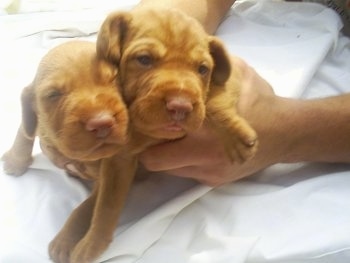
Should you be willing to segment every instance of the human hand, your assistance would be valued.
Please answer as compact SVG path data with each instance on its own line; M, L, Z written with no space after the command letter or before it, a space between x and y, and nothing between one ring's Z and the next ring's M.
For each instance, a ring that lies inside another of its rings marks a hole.
M238 113L246 119L258 133L259 147L256 156L252 159L242 164L231 162L226 154L224 146L210 126L206 123L196 131L179 140L165 143L151 147L145 151L140 156L140 160L145 167L151 171L164 171L172 175L192 178L209 185L215 186L234 181L249 175L277 161L279 147L273 148L275 140L270 132L269 127L273 127L274 113L268 109L273 109L275 104L279 98L275 96L272 89L269 84L241 59L236 58L235 66L241 68L243 75L243 80L241 93L238 105Z

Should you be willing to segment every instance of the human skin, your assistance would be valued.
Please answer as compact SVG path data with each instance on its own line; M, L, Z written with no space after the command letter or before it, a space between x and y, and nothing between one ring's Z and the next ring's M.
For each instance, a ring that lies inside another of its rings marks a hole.
M162 171L172 175L192 178L209 185L216 186L231 182L248 176L273 164L280 163L311 162L323 162L346 163L350 162L350 94L344 94L337 96L319 99L305 100L287 98L276 96L266 81L257 74L253 69L242 60L237 66L241 68L244 75L241 94L238 105L238 113L247 120L257 132L259 140L259 145L257 153L254 158L242 164L236 162L232 164L225 154L224 147L209 126L205 124L197 131L189 134L183 139L154 146L149 148L140 155L140 160L149 171ZM200 21L209 34L214 32L222 18L234 1L214 0L192 0L190 5L186 4L187 0L143 0L141 4L155 4L160 3L183 10Z
M157 7L162 6L180 9L184 12L193 17L201 23L206 31L210 34L214 33L221 21L224 16L235 1L233 0L170 0L141 0L138 6L142 6L144 5Z

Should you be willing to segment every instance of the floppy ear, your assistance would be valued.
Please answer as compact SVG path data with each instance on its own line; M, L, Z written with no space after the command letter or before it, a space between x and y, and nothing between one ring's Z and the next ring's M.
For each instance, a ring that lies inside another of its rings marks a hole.
M114 64L118 64L120 59L121 53L122 43L128 29L128 26L131 20L131 14L124 12L116 12L109 14L103 23L99 31L96 44L97 52L97 56L100 58L105 59L110 62Z
M22 125L23 131L25 135L26 136L32 140L35 136L37 125L37 115L34 109L35 98L34 95L34 87L32 83L31 85L24 88L21 95L22 113Z
M216 37L211 36L209 40L209 46L211 55L214 61L214 66L211 79L212 83L218 85L223 85L228 79L231 73L231 67L230 58L228 53L225 48L223 43Z

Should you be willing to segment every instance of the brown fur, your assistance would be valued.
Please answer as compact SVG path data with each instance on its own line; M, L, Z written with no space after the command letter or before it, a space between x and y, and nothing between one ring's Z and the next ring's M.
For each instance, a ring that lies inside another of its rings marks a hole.
M159 67L150 74L148 65L142 65L140 60L145 59L147 64L149 48L145 43L150 40L152 46L155 39L153 35L148 36L149 30L159 29L177 35L178 31L170 26L172 22L183 15L171 12L174 17L161 16L144 28L141 23L143 19L152 17L152 14L135 11L110 14L102 26L97 41L97 56L121 69L119 77L123 98L128 107L130 124L129 130L130 140L127 146L118 154L113 157L113 165L106 165L102 173L115 180L108 185L99 185L98 190L94 191L89 199L82 205L80 210L75 210L69 220L59 234L51 244L52 257L58 262L65 262L59 254L66 254L70 252L70 248L65 244L72 244L71 240L80 240L72 251L68 261L77 263L91 262L99 256L107 247L112 238L123 202L127 194L130 178L133 178L137 167L137 155L148 146L167 140L178 139L201 126L205 118L205 102L207 98L210 80L215 77L219 81L229 75L229 69L217 67L215 75L211 73L216 57L209 53L208 38L199 25L187 31L184 36L185 40L177 43L184 46L185 54L175 54L174 58L170 52L173 47L166 47L171 44L164 39L158 40L159 44L164 43L162 48L168 52L163 54L159 53ZM140 53L138 43L144 46L145 54ZM190 41L192 33L196 33L194 41ZM86 228L80 227L83 219ZM191 53L192 57L188 60L186 55ZM172 40L173 35L169 35L167 39ZM183 26L188 25L189 21L185 21ZM152 52L157 52L157 45ZM120 185L127 185L122 190ZM186 63L176 63L182 60ZM204 70L200 74L197 70ZM177 66L186 66L182 68Z
M64 227L50 245L50 255L55 262L69 262L69 257L75 246L89 228L96 197L102 198L99 191L109 187L114 188L108 193L117 193L117 197L113 197L120 208L114 211L119 214L124 202L123 198L133 178L122 178L124 183L120 183L120 177L108 176L112 173L116 174L118 167L114 167L113 156L127 143L128 119L127 110L118 90L116 84L117 69L104 60L100 60L96 55L96 44L89 42L73 41L61 45L49 51L47 55L42 59L32 84L24 89L21 96L22 106L22 123L18 130L15 141L11 149L2 156L6 173L18 176L23 174L28 168L32 161L32 151L35 135L39 137L42 150L57 166L66 170L72 175L91 180L97 181L90 197L77 208L68 219ZM121 200L118 204L118 196L122 196ZM103 238L97 242L103 243Z
M127 110L116 87L115 81L117 70L106 62L97 60L94 44L89 42L73 41L61 45L51 50L42 60L38 68L34 81L22 91L21 101L22 105L22 122L20 126L13 147L3 156L5 172L18 176L24 173L32 161L31 153L35 135L40 136L40 144L43 150L56 165L64 169L75 165L68 165L81 163L82 170L68 171L87 179L96 179L95 166L100 159L114 155L119 150L116 146L126 144L127 140L128 117ZM96 131L87 129L87 123L93 119L99 120L100 116L112 117L108 136L97 136ZM93 172L89 173L83 169L89 169L90 165Z
M240 72L234 68L234 60L228 56L221 42L216 38L207 35L199 24L179 12L172 10L153 10L141 9L130 12L118 12L110 14L104 22L98 35L97 46L98 56L118 67L122 95L129 111L130 127L130 141L121 154L116 155L113 160L114 170L103 171L118 179L120 184L127 182L133 177L136 171L138 153L150 145L171 139L177 139L200 127L206 118L220 135L232 161L243 161L253 156L257 146L256 132L237 114L236 109L240 86ZM90 223L90 228L74 249L70 262L90 262L98 257L107 247L112 238L114 228L117 224L119 204L128 192L118 192L119 202L113 201L112 195L104 194L102 199L97 197L93 212L88 212L92 219L83 212L76 216L76 224L83 218ZM113 184L98 192L100 193L114 193ZM115 213L102 213L106 206ZM66 229L66 234L73 231L74 227ZM87 212L91 204L86 204Z
M200 127L206 118L221 136L229 155L233 161L243 161L253 156L256 150L256 132L236 113L236 105L239 94L240 73L234 67L234 61L230 59L222 44L217 38L207 35L196 21L175 10L158 10L136 9L130 12L118 12L110 14L104 22L99 33L97 43L97 57L108 65L112 64L120 70L119 78L123 98L128 108L130 124L129 129L130 140L126 147L118 148L118 154L103 159L100 164L100 177L90 197L75 209L60 232L50 244L50 256L56 262L84 263L93 261L107 248L113 237L113 233L137 167L137 155L148 146L167 140L177 139Z
M219 133L232 161L244 161L250 158L255 154L257 147L257 135L245 120L238 115L236 105L239 97L242 74L235 65L235 58L229 56L222 43L218 38L207 35L199 24L193 19L176 10L164 9L149 9L142 7L129 12L117 12L108 16L101 28L98 38L97 52L119 68L122 94L129 110L131 126L136 132L151 137L178 138L184 135L189 131L200 127L204 120L208 119L214 129ZM166 106L168 100L173 97L192 102L193 111L180 121L173 121ZM173 126L181 127L177 130L169 128Z
M78 263L91 262L95 259L105 250L112 239L122 205L128 192L130 180L135 175L137 166L137 155L148 146L167 140L178 139L201 126L206 116L205 105L209 88L210 82L222 83L228 78L230 70L228 61L220 48L214 50L210 54L209 39L199 25L188 27L191 20L179 24L187 29L183 34L184 39L179 39L172 45L173 39L180 36L177 28L172 26L173 22L183 18L181 13L171 12L159 16L158 11L133 12L112 13L102 25L97 42L97 56L120 69L118 77L124 101L128 107L130 124L129 130L130 140L126 147L118 154L103 163L101 172L105 177L110 178L109 184L100 184L94 190L90 198L83 203L71 216L61 231L50 245L50 253L55 262L71 262ZM157 63L158 67L152 71L153 66L148 64L154 62L155 56L159 59ZM147 17L149 21L146 26L141 22ZM157 36L152 34L156 29L160 31ZM183 48L180 53L175 51L179 51L179 45ZM214 62L224 66L214 66ZM77 241L74 249L70 248ZM215 39L212 44L215 48ZM160 32L166 32L164 36Z

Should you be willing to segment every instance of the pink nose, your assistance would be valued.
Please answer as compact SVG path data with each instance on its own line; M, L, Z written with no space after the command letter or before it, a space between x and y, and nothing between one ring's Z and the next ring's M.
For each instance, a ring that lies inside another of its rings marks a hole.
M193 106L192 102L188 99L183 97L171 97L166 100L166 107L170 115L173 120L178 121L184 120L187 116L187 115L193 111Z
M85 125L86 130L91 132L94 133L97 138L104 138L108 136L111 132L112 128L115 123L115 121L112 115L106 114L102 114L94 117L88 120Z

